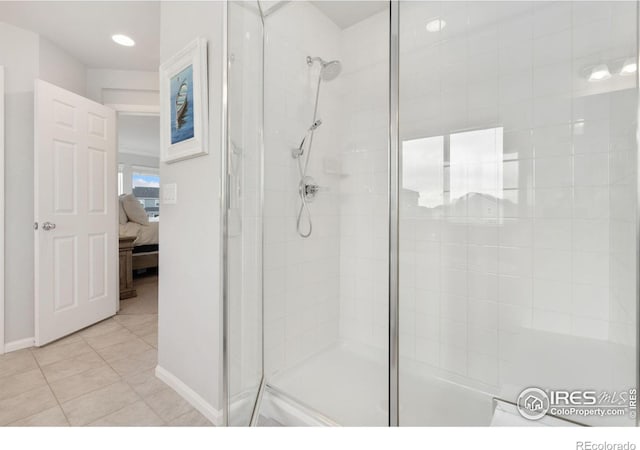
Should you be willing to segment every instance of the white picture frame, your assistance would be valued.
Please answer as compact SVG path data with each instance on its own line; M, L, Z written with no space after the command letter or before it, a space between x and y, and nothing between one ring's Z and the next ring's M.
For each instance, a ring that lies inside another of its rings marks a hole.
M171 163L208 154L208 86L207 63L207 41L203 38L198 38L190 43L183 49L160 66L160 114L161 136L161 161L167 163Z

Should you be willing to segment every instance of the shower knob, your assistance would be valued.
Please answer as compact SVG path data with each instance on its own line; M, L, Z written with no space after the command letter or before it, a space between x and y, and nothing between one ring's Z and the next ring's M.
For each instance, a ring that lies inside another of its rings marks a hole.
M314 179L310 176L306 176L300 183L299 188L299 192L301 196L304 196L305 200L309 202L314 200L317 194L322 190L326 190L326 188L322 187L316 183Z

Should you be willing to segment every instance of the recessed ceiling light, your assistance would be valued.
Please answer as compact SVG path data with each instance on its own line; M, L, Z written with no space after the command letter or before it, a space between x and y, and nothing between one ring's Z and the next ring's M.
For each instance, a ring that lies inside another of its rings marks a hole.
M443 19L437 18L435 18L426 23L426 27L427 31L432 32L438 32L442 30L446 25L446 23Z
M620 72L620 75L631 75L637 71L637 64L635 59L634 58L630 58L626 60L625 61L622 68Z
M611 78L611 75L608 68L607 64L601 64L594 67L591 71L589 78L590 82L602 81Z
M123 46L130 47L131 47L135 45L135 41L133 39L128 36L121 34L116 34L112 36L112 40L118 44Z

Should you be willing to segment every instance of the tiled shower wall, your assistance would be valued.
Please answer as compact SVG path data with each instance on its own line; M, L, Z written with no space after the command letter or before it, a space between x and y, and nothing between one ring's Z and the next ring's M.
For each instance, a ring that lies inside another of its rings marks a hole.
M342 87L342 101L343 123L341 145L342 176L340 186L340 336L349 342L375 347L382 363L388 347L388 214L389 183L388 179L389 73L389 11L385 10L347 28L342 33L343 62Z
M636 77L618 74L626 59L636 55L636 6L634 2L404 2L401 6L401 133L403 153L400 238L400 319L401 369L424 374L434 373L510 400L526 385L576 388L575 379L583 380L584 387L630 388L635 376L635 324ZM267 20L266 73L265 240L265 304L267 365L270 371L286 368L341 338L387 352L387 266L388 12L380 13L342 31L310 4L296 1L273 14ZM310 54L343 61L343 73L335 80L322 86L319 113L324 123L316 134L309 173L327 188L311 206L315 233L306 241L295 234L298 174L289 149L298 145L310 123L317 70L306 67L305 58ZM592 68L606 62L613 77L596 83L587 81ZM439 16L448 22L442 32L428 33L425 24Z
M386 351L388 298L388 204L388 11L380 13L342 31L310 3L298 2L286 6L267 19L266 72L266 110L280 112L265 116L266 144L265 163L265 346L268 371L283 370L341 339ZM297 191L299 177L296 162L291 156L291 149L298 145L311 121L318 70L317 65L309 69L305 61L307 55L320 56L326 60L340 59L343 70L336 80L322 83L318 117L324 122L315 134L309 172L324 189L310 206L314 229L310 238L304 239L296 234L295 225L299 202Z
M312 236L304 240L296 233L296 219L300 203L298 188L300 178L296 161L290 151L299 146L307 129L311 126L319 68L318 64L308 67L306 56L319 56L328 61L341 58L340 29L316 8L307 2L292 2L268 17L266 22L265 79L265 146L264 242L265 360L268 374L291 366L336 341L339 333L340 209L340 177L335 168L339 158L341 117L340 78L321 84L318 118L324 122L315 134L307 176L312 176L323 189L310 205L313 227ZM302 224L307 231L306 217Z
M637 97L635 76L619 75L624 62L636 55L636 3L628 2L406 2L401 7L401 133L404 159L401 215L400 296L402 369L436 373L512 400L522 388L531 385L552 388L631 388L635 381L635 266L636 150L635 137ZM588 82L593 67L607 63L612 76L607 80ZM441 32L429 33L424 25L439 16L448 23Z

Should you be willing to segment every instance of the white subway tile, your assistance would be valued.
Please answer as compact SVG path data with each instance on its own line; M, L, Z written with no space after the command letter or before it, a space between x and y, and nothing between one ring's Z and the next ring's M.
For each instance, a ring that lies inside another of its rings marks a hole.
M534 249L534 267L533 274L534 278L567 282L571 282L572 256L571 251L540 248Z
M566 187L572 185L573 181L573 162L571 156L559 156L561 157L536 158L534 163L535 167L535 179L534 183L536 188L557 187Z
M500 276L498 280L499 286L499 292L498 297L499 303L531 307L532 306L533 286L532 278L528 277Z
M573 232L572 223L571 219L551 219L537 218L534 220L533 231L534 239L533 243L534 247L561 250L567 250L571 249Z
M530 276L532 268L532 253L530 248L511 248L499 247L499 263L498 267L500 275L523 276Z
M534 284L533 288L534 294L533 305L534 309L538 309L566 313L571 313L572 305L572 286L570 281L557 281L542 279L534 279Z

